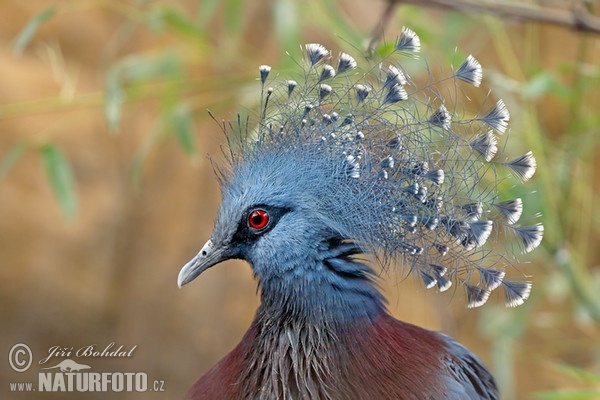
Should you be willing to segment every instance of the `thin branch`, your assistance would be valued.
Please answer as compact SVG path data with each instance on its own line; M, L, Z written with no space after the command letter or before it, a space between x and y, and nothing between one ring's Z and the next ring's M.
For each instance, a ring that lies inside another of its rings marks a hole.
M465 12L483 12L526 21L532 21L566 27L579 31L600 34L600 18L589 13L585 7L582 1L577 1L570 10L552 9L531 4L511 3L501 3L493 1L469 0L389 0L378 25L374 30L369 45L368 54L372 53L374 47L381 37L385 28L391 20L391 16L398 5L407 4L437 7Z
M386 27L390 22L393 15L398 5L398 2L394 0L389 0L383 14L378 23L373 31L368 47L367 52L367 56L370 57L376 45L382 37L384 33Z

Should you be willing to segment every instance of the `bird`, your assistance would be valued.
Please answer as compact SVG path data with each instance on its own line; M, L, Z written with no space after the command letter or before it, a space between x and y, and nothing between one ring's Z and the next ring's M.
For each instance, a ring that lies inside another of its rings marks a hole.
M356 58L342 51L336 56L324 46L313 42L302 46L296 69L287 76L272 73L270 65L259 66L260 105L254 113L225 122L214 118L227 138L222 161L214 165L221 192L221 202L210 238L178 275L178 287L188 284L206 270L226 260L239 259L247 261L260 288L260 303L253 321L237 346L192 385L185 399L500 399L496 380L480 358L450 336L398 320L391 315L379 284L395 270L417 278L427 288L464 290L468 308L481 306L500 287L507 307L518 307L529 297L532 282L517 268L519 255L534 250L543 239L542 223L520 223L524 200L505 196L502 187L519 187L534 175L537 163L531 151L512 159L505 154L509 115L505 102L488 98L469 113L466 87L479 87L483 79L481 64L470 54L444 78L436 78L420 57L421 40L414 31L404 26L389 52L378 59ZM412 80L409 73L416 68L428 68L430 78L422 85Z

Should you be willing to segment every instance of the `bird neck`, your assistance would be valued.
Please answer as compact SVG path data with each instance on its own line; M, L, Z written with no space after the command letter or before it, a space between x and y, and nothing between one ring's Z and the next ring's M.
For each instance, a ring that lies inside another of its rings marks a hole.
M361 252L354 244L332 239L324 244L315 255L306 257L299 263L300 257L290 257L290 251L286 252L287 258L279 261L284 265L254 265L261 287L261 303L252 326L242 341L243 365L239 374L244 390L250 393L255 390L271 394L272 398L331 398L330 387L339 387L345 379L343 369L346 365L355 364L354 353L360 347L355 335L361 338L375 332L380 321L390 318L385 306L385 299L376 287L374 271L351 257ZM265 269L282 272L262 277L259 272Z
M301 259L292 259L282 260L284 264L270 269L284 272L266 277L259 277L261 288L261 305L257 313L257 322L272 324L276 321L283 326L300 324L304 326L311 325L328 327L332 329L343 326L349 323L353 324L371 320L386 312L385 299L377 288L375 272L371 268L353 258L362 251L354 244L335 239L324 242L314 256Z
M375 326L380 318L366 320L368 313L363 318L363 323L355 321L352 328L348 319L342 322L324 318L320 324L314 314L304 317L300 313L294 316L272 315L274 308L263 302L249 332L249 348L244 357L240 374L240 382L244 382L244 387L239 389L248 394L247 398L262 398L255 393L270 393L266 398L289 399L329 399L336 398L331 391L333 387L343 387L343 382L347 381L349 373L345 370L348 365L356 364L359 343L353 340L355 334L363 338L376 330ZM327 315L326 305L320 310ZM347 395L340 398L352 398Z
M346 282L344 286L333 285L326 280L314 279L303 279L294 281L295 286L291 286L290 283L272 282L262 284L261 303L256 316L257 322L271 324L275 321L283 327L292 326L326 326L331 328L342 327L348 323L353 324L364 320L369 321L381 314L386 312L385 300L371 282Z

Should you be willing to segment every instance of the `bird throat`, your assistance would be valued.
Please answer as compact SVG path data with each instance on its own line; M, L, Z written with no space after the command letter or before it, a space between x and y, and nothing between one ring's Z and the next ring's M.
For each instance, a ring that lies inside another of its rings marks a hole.
M313 277L307 281L297 280L292 291L287 282L262 282L262 301L249 332L253 343L250 347L240 381L246 383L248 398L267 399L321 399L340 398L339 389L350 375L346 369L358 362L356 356L360 344L354 340L357 331L363 331L366 336L378 318L387 316L383 297L374 286L371 277L365 274L363 278L331 276L323 275L322 279ZM366 266L356 263L357 268L364 270ZM334 393L331 388L337 388ZM348 399L353 397L348 393Z
M340 394L340 388L349 387L345 384L352 375L349 369L360 361L360 344L356 340L356 332L363 332L359 337L367 337L374 328L374 321L358 321L350 326L347 322L341 324L331 320L323 324L318 324L313 321L305 320L267 318L259 308L256 319L250 330L253 337L252 343L246 356L239 382L244 382L245 398L260 399L327 399L354 398L353 393Z
M251 353L247 357L248 363L243 370L240 381L245 383L248 398L267 399L301 399L305 398L316 399L326 399L333 398L329 392L331 387L340 387L333 382L341 382L341 375L336 366L342 365L337 347L340 342L335 332L327 327L290 321L283 323L272 321L271 323L265 322L252 328L257 330Z
M308 325L339 327L359 321L372 319L386 310L386 300L376 286L375 272L364 264L348 257L346 258L330 259L319 261L297 273L293 270L279 276L261 280L261 303L256 319L270 325L274 321L303 328Z

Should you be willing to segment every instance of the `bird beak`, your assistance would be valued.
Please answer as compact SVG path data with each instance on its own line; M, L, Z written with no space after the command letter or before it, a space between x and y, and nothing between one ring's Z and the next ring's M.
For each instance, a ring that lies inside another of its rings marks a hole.
M215 247L212 240L208 240L197 255L182 268L178 276L178 284L179 288L193 280L203 272L209 268L229 258L226 254L227 246Z

